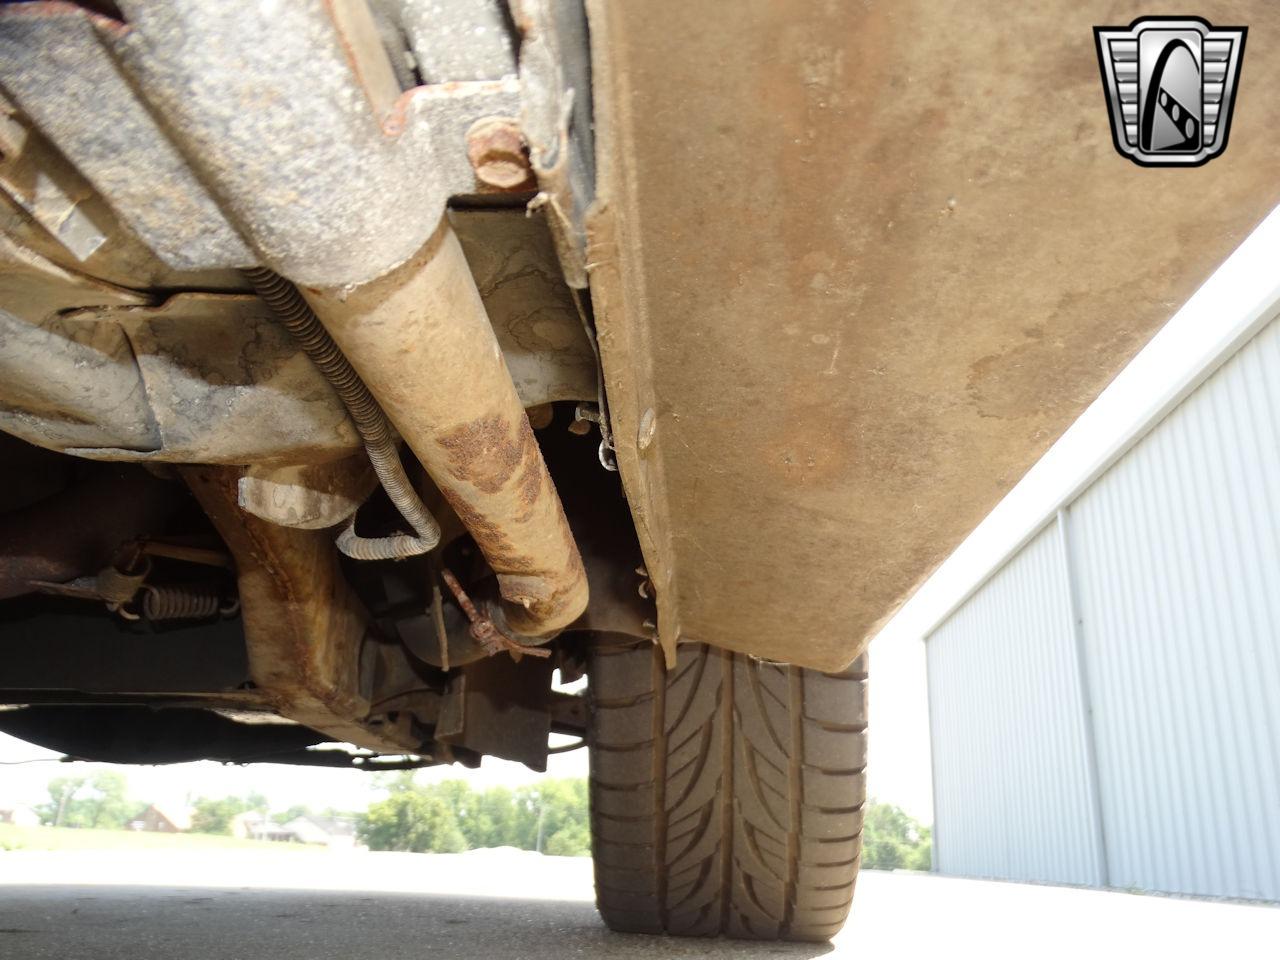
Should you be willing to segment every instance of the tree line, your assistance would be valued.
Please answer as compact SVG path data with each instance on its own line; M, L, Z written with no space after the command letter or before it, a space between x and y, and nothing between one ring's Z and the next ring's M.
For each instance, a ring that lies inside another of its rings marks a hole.
M388 796L372 805L358 822L357 835L373 850L453 853L481 847L510 846L555 855L590 856L590 829L587 782L583 779L547 780L515 790L499 787L476 792L465 781L447 781L431 785L418 785L410 771L383 780ZM866 805L863 838L863 866L870 869L931 869L931 831L895 805L871 800Z
M506 846L564 856L590 856L590 825L586 779L547 779L516 789L496 787L476 791L465 781L453 780L427 785L417 783L412 771L379 775L379 784L387 796L371 804L364 814L355 814L358 838L372 850L454 853L479 848ZM87 777L62 776L48 783L49 800L36 808L44 824L72 828L126 829L149 805L127 799L125 775L115 771L102 771ZM861 863L868 869L931 869L931 831L896 806L871 800L866 804ZM201 797L193 804L191 830L198 833L229 834L235 816L253 810L283 823L313 812L303 804L273 812L267 798L259 792L245 796ZM327 809L325 815L352 816Z
M47 785L49 799L34 808L43 825L84 829L126 829L148 809L150 803L127 799L127 778L120 772L108 770L88 776L62 776L51 779ZM253 811L283 823L313 812L308 806L298 805L273 812L266 796L255 791L245 796L200 797L191 806L191 832L230 835L233 820L238 814ZM324 816L354 816L356 815L327 809Z
M372 804L357 824L357 836L372 850L454 853L477 848L507 846L561 856L590 856L590 834L586 779L548 779L514 790L500 786L477 791L464 781L446 781L429 785L416 784L411 770L382 779L388 796Z
M500 787L477 791L464 781L447 781L430 785L416 784L412 770L380 776L380 785L388 794L360 815L325 809L324 816L355 816L358 838L371 849L416 852L459 852L476 848L507 846L565 856L590 855L590 840L587 787L585 779L548 779L516 790ZM35 808L44 825L83 829L126 829L143 815L149 804L127 799L127 780L121 772L104 771L88 776L62 776L48 782L49 800ZM303 804L274 812L266 796L256 792L241 796L201 797L192 804L190 830L197 833L229 835L236 816L253 811L283 824L313 811Z
M127 800L127 780L122 773L115 771L103 771L90 776L64 776L53 778L47 785L49 800L35 808L43 823L50 826L105 829L123 829L146 809L148 804Z

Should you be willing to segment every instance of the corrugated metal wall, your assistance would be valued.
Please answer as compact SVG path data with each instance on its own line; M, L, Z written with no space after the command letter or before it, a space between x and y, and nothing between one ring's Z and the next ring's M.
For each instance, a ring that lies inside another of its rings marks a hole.
M934 758L936 862L942 872L1280 900L1280 323L1270 324L1146 436L932 634L927 647Z
M1056 527L1047 528L992 579L989 587L951 617L930 639L927 658L935 790L935 863L941 872L998 876L1011 879L1101 884L1101 866L1096 851L1080 699L1063 556Z

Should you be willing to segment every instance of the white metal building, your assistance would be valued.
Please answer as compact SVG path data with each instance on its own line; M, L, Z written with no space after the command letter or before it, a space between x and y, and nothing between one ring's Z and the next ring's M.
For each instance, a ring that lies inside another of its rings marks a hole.
M954 874L1280 901L1280 319L1280 210L1261 225L993 514L913 603L936 612L920 623L926 642L933 765L935 870Z

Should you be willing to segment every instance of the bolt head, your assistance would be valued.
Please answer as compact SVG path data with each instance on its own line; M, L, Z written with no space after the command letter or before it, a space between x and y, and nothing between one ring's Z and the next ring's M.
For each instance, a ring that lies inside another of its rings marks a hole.
M468 131L466 137L468 158L480 183L493 190L512 191L532 189L535 185L525 142L518 121L512 118L488 117L476 121Z

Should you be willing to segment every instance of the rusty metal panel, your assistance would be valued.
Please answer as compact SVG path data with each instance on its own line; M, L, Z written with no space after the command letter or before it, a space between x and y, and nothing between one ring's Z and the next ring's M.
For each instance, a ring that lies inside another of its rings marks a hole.
M225 541L235 560L249 672L257 693L276 713L342 741L376 751L397 754L420 749L422 740L409 729L383 728L371 722L368 682L360 664L373 628L368 614L343 576L328 531L290 529L241 512L237 504L238 468L221 466L182 466L181 474Z
M846 663L1280 198L1274 160L1280 146L1280 64L1280 6L1206 1L1196 11L1213 22L1247 22L1252 28L1228 152L1194 171L1141 169L1114 153L1092 40L1092 25L1115 20L1113 4L1095 1L990 6L985 26L971 5L927 3L805 4L592 1L591 16L600 172L588 260L620 465L658 597L662 641L697 640L826 669ZM1140 2L1131 15L1162 11Z

